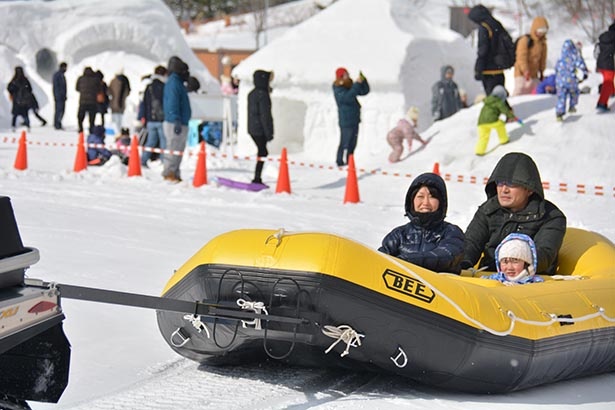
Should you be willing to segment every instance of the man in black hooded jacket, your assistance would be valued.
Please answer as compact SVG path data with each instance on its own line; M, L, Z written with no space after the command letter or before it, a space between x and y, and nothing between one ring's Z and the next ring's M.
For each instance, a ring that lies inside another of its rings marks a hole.
M475 65L475 79L482 81L484 89L486 95L490 95L494 87L498 85L504 86L505 81L504 72L504 67L499 66L495 61L496 53L496 47L500 33L504 32L505 30L501 23L493 17L488 9L482 5L473 6L467 17L478 25L478 46L477 57Z
M485 187L485 191L488 199L478 208L465 233L465 254L462 268L472 267L478 262L478 268L486 267L489 271L496 271L495 250L499 243L509 234L514 232L526 234L532 238L536 244L538 261L537 273L552 275L556 273L558 253L566 230L566 217L554 204L544 198L544 193L538 168L530 157L522 153L510 153L502 157L494 169Z

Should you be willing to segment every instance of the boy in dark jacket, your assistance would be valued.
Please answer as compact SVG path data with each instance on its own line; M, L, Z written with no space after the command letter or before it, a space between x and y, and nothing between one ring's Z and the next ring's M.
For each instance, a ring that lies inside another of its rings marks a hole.
M355 83L350 78L348 72L345 68L341 67L336 70L336 79L332 86L334 95L338 109L338 119L340 130L340 143L338 148L336 162L339 167L348 164L348 156L354 153L357 142L360 119L361 106L356 97L360 95L365 95L369 93L370 87L365 77L361 72Z
M88 165L93 166L99 166L104 164L111 158L112 154L104 145L105 143L105 127L98 125L90 128L90 134L87 138L87 153Z
M396 257L436 272L443 272L460 273L460 268L459 264L463 257L464 235L459 227L444 221L447 210L447 193L444 180L435 173L425 173L415 178L407 191L405 203L406 216L410 219L409 223L398 227L385 236L379 251Z
M446 65L441 68L441 79L432 86L432 117L434 121L436 121L450 117L462 108L462 103L459 90L457 84L453 81L454 71L453 67L449 65Z
M508 143L509 139L505 126L505 122L500 119L500 115L505 115L508 121L514 120L515 116L510 106L507 102L507 92L503 86L499 85L493 89L492 93L483 100L484 105L481 110L478 121L478 140L475 149L475 154L481 156L486 152L492 128L496 130L500 144L504 144Z
M264 158L268 156L268 152L266 144L273 139L274 131L272 114L271 112L270 83L273 78L273 71L256 70L253 74L254 89L248 95L248 132L257 146L257 160L254 175L253 183L262 184L261 176L264 163Z
M465 254L462 268L470 268L478 263L478 267L496 271L495 254L496 247L511 232L523 233L531 237L536 244L537 258L536 272L551 275L556 273L558 253L566 230L566 217L554 204L544 198L544 193L539 172L535 163L528 155L521 153L510 153L502 157L494 169L485 187L487 199L477 210L465 233Z

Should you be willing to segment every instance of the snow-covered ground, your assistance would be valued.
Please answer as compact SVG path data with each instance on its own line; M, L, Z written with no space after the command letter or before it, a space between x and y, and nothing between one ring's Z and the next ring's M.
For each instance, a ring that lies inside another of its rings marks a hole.
M6 121L8 101L2 101L0 131L0 194L10 196L25 245L38 248L42 259L28 271L28 276L56 282L157 295L175 270L208 241L220 233L242 228L284 228L291 231L323 231L346 236L375 248L391 229L404 223L403 204L407 187L415 175L432 169L437 161L443 175L448 174L449 207L448 220L465 229L477 207L485 198L482 182L503 154L514 151L526 152L536 160L543 179L551 184L545 195L566 213L569 226L598 231L615 242L615 147L612 143L615 114L597 114L594 109L597 97L594 86L593 94L581 96L578 113L557 124L554 118L554 96L527 96L510 98L510 103L526 125L507 124L512 142L505 146L490 145L490 152L481 159L473 155L479 106L474 106L421 132L432 141L398 164L388 164L385 135L374 132L363 135L358 143L378 148L356 155L361 203L343 205L346 171L333 168L336 140L324 147L318 161L302 152L289 154L292 195L274 193L278 170L276 154L265 166L264 179L272 188L256 194L209 185L196 189L190 185L197 157L185 157L182 167L184 182L176 186L163 182L156 162L139 177L126 178L126 169L115 158L104 166L73 174L77 134L39 127L35 118L29 138L27 171L13 170L19 132L11 132ZM557 383L507 395L471 395L437 390L397 377L341 371L284 367L274 363L222 368L204 367L175 355L159 333L153 311L69 300L63 300L65 331L72 345L70 382L59 404L30 403L34 409L175 409L179 408L332 409L580 409L603 410L615 408L615 373ZM254 159L234 158L208 147L208 177L221 176L250 181ZM109 49L98 44L89 57L93 66L109 60ZM126 57L137 71L148 73L152 61ZM3 10L25 6L28 2L2 3ZM50 120L54 107L43 103L42 114ZM326 124L327 132L337 137L336 123ZM67 111L66 123L74 128L74 112ZM35 36L21 35L25 44L35 41ZM106 4L122 10L121 1ZM78 3L60 0L46 4ZM369 119L361 126L372 130ZM579 193L578 183L584 185L585 193ZM560 191L560 184L567 184L567 192ZM4 80L13 73L1 72Z

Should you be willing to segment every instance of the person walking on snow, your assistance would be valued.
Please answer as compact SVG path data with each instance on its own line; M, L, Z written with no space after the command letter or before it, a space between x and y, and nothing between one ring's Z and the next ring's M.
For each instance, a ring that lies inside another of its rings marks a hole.
M493 89L492 93L483 100L484 104L480 112L478 123L478 140L475 149L475 153L480 156L485 155L492 129L495 129L498 135L499 141L502 145L508 143L509 139L505 126L505 122L499 119L500 115L504 114L509 122L516 119L512 109L507 101L507 94L506 90L503 86L499 85Z
M187 90L184 84L190 77L189 66L177 56L172 56L169 60L167 67L169 75L165 84L163 92L163 109L164 113L163 132L167 140L167 148L172 151L184 152L186 145L188 130L188 125L191 115L191 108ZM176 155L174 153L164 154L162 175L165 180L176 183L181 182L180 171L180 167L182 159L182 155Z
M25 75L23 68L24 67L18 66L14 68L14 75L7 87L12 103L12 120L11 125L13 132L15 129L17 117L21 116L23 119L23 124L30 130L30 122L28 112L32 105L34 96L33 96L31 83Z
M531 94L538 84L544 77L544 71L546 67L547 49L547 41L546 36L549 26L545 17L537 16L532 23L530 33L520 37L517 43L515 56L514 75L515 84L514 86L513 95L520 95Z
M603 77L603 82L601 88L599 97L596 108L601 111L609 111L608 104L609 99L615 92L615 87L614 83L615 77L615 21L609 27L607 31L603 33L599 36L599 42L597 46L599 50L596 60L597 71L601 73Z
M441 66L441 79L432 86L432 117L434 121L442 120L451 116L461 109L463 106L461 99L461 94L456 83L453 81L454 71L453 67L449 65Z
M416 130L419 112L417 107L411 106L404 118L400 119L395 127L389 131L386 138L388 143L393 149L389 156L389 161L392 163L399 162L404 149L403 144L406 141L409 153L412 148L412 143L415 139L419 141L424 145L428 142L424 141Z
M65 110L65 105L67 98L67 87L65 75L67 68L67 64L61 61L58 71L55 72L52 79L53 91L55 105L54 120L54 127L57 131L63 129L62 122Z
M484 89L486 95L490 95L495 86L499 85L504 86L505 82L504 72L504 68L497 64L495 60L496 54L496 50L495 46L498 42L498 36L505 30L501 23L492 16L490 11L484 6L479 4L473 7L468 14L468 18L478 25L478 43L477 58L475 64L475 79L482 82Z
M577 70L582 71L584 81L588 76L588 69L576 46L572 40L568 39L563 42L561 56L555 65L556 77L556 92L557 96L556 113L556 119L561 122L566 111L566 103L569 99L568 113L575 113L579 97L579 81L577 75Z
M357 144L359 125L361 118L361 106L357 99L357 96L369 94L370 89L369 85L364 75L361 72L354 84L348 72L345 68L341 67L335 71L336 78L332 86L334 95L338 110L338 122L340 129L340 142L337 153L336 162L338 166L343 166L348 164L348 156L353 154Z

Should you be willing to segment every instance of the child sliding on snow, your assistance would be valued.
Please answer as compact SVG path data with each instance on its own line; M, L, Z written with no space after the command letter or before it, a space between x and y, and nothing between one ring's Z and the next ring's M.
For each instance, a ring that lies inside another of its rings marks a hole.
M579 70L583 73L583 80L587 79L588 75L588 70L583 58L572 40L568 39L563 42L561 58L557 61L555 69L556 73L556 91L557 95L556 114L556 118L559 122L563 120L563 116L566 112L566 102L569 97L569 102L568 113L575 113L579 97L579 82L576 71Z
M417 125L419 110L413 106L408 111L405 118L400 119L394 128L387 133L387 141L393 150L389 156L389 161L392 163L399 162L404 148L403 145L405 139L409 152L411 149L413 140L416 139L424 145L427 143L417 132L415 128Z
M496 130L500 144L504 144L508 143L509 139L505 126L505 122L499 118L501 114L505 115L508 121L517 120L512 109L506 100L507 96L507 90L501 85L497 85L492 91L490 95L483 100L484 105L481 110L478 121L478 140L475 149L475 153L480 156L485 155L492 128Z

